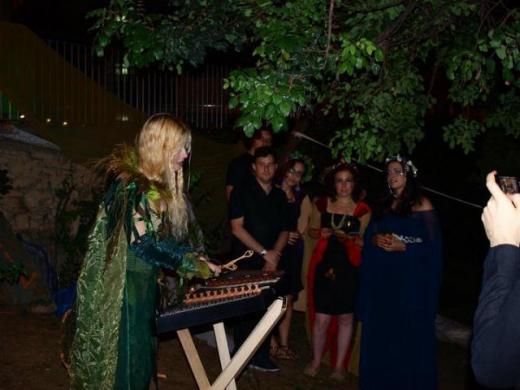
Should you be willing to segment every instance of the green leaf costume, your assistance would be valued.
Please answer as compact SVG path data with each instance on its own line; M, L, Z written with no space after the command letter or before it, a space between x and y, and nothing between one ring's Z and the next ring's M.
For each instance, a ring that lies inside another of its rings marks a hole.
M206 278L210 276L210 270L205 262L198 260L193 247L174 239L169 232L165 215L155 214L151 207L150 202L168 198L169 192L158 184L149 182L137 169L135 151L124 147L111 161L111 173L116 174L117 179L107 192L100 206L94 227L89 237L88 249L77 285L76 326L70 354L71 387L75 389L148 389L155 370L156 340L154 336L154 320L158 297L157 277L159 267L175 269L181 278L201 277ZM138 237L134 224L137 211L146 226L146 234L131 242L131 236Z

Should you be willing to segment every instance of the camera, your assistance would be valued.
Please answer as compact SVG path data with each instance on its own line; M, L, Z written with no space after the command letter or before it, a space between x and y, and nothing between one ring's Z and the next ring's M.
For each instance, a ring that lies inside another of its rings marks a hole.
M513 176L497 176L496 178L497 182L501 189L504 193L509 194L520 193L519 189L520 185L519 186L518 178Z

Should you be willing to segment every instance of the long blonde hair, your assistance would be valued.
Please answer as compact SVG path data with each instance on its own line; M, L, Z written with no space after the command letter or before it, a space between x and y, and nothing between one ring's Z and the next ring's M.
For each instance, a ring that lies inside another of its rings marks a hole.
M149 179L167 185L171 193L171 197L167 201L167 209L173 235L179 238L183 237L187 234L188 218L187 206L184 192L184 185L183 168L175 172L174 165L174 158L184 147L189 154L191 147L191 131L182 121L167 113L153 114L144 124L136 140L136 147L138 154L140 171Z

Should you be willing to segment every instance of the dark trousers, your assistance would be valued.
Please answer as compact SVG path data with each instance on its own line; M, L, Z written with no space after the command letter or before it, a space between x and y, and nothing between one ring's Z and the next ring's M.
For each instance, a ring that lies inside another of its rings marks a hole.
M261 319L265 312L257 312L238 318L234 328L233 337L234 335L235 352L238 350ZM260 364L269 360L269 351L271 334L268 334L266 338L257 351L251 360L254 363L258 363Z

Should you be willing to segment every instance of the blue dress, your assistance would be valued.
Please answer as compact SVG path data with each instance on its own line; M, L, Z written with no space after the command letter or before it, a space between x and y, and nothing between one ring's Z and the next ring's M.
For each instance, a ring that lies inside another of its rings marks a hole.
M359 389L364 390L437 390L437 376L435 322L442 264L440 231L435 211L419 211L406 216L387 214L380 219L371 222L366 230L360 274L359 317L363 323L361 345ZM395 233L406 243L406 252L387 252L372 244L372 236L378 233Z

